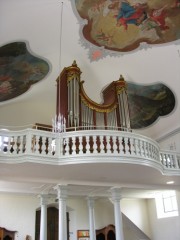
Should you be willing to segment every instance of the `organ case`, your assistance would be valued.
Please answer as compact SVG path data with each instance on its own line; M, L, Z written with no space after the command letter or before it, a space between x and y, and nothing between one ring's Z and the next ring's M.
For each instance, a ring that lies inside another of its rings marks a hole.
M57 115L61 114L65 117L66 123L66 129L105 129L124 130L126 131L130 129L130 118L128 101L127 90L127 83L121 75L119 80L111 82L102 92L104 101L102 104L98 104L88 97L83 87L84 81L81 81L81 70L77 65L75 60L72 65L66 68L64 68L57 80L57 98L56 111Z

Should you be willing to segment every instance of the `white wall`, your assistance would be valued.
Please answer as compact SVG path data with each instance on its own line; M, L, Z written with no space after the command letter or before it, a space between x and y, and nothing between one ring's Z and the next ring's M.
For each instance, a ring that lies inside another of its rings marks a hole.
M4 194L0 194L0 226L6 228L10 230L17 231L16 238L18 240L24 240L26 235L30 235L34 240L35 232L35 210L39 204L39 199L36 198L38 197L32 196L12 195Z
M152 200L148 200L148 208L150 224L152 236L152 240L162 240L160 239L166 240L171 240L169 239L178 240L180 239L180 217L173 217L157 219L156 210L155 199L150 199ZM178 209L180 209L180 192L176 192L177 196L178 205Z
M121 202L121 209L124 214L140 229L148 236L151 237L151 233L149 225L149 221L147 204L147 200L142 199L136 200L138 199L122 199Z

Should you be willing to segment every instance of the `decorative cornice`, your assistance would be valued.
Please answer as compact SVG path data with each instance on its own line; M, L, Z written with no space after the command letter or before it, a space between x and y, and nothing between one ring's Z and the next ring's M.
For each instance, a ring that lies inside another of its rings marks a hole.
M180 133L180 127L177 128L170 132L156 139L157 142L159 143L167 139L168 138Z

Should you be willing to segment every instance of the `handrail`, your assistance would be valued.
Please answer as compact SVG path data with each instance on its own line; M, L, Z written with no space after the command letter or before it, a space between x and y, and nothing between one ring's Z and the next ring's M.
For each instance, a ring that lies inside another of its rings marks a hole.
M26 130L14 131L6 131L0 130L0 162L13 163L28 161L43 163L57 164L73 162L73 163L88 162L113 162L126 163L141 164L153 167L164 173L170 170L172 174L180 174L180 153L176 153L171 151L160 151L160 148L157 142L147 137L135 133L123 131L103 130L86 130L65 132L58 134L51 132L44 131L33 129L24 129Z

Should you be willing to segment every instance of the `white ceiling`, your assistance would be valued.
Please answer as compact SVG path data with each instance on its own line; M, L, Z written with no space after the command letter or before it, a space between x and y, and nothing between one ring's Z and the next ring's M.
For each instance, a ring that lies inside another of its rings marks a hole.
M58 75L63 68L71 65L75 59L82 72L82 80L85 80L84 88L88 96L94 101L101 102L101 92L102 88L113 81L118 80L121 73L124 76L125 80L139 84L151 84L159 82L163 83L172 90L176 98L176 106L173 112L167 116L159 118L152 126L136 132L157 139L172 131L180 128L180 110L179 106L180 92L180 45L178 42L169 44L150 46L146 49L137 50L129 53L108 56L96 61L90 61L90 50L82 46L83 39L80 34L80 23L72 8L74 0L63 0L62 31L62 41L60 44L61 16L62 1L54 0L0 0L0 46L13 42L20 41L26 42L31 53L44 59L49 62L51 69L47 77L30 88L28 92L14 99L0 103L0 126L21 126L30 125L36 123L51 124L51 120L55 113L56 103L56 79ZM81 184L106 186L110 187L116 185L125 187L129 189L135 187L142 190L149 189L155 189L164 188L167 180L171 179L152 169L149 171L147 167L111 165L91 166L82 165L66 166L61 167L34 165L29 164L12 165L0 164L0 191L13 191L31 193L36 193L42 191L41 186L53 186L57 183L73 183L77 185ZM178 187L180 186L180 181L179 177L174 177Z

